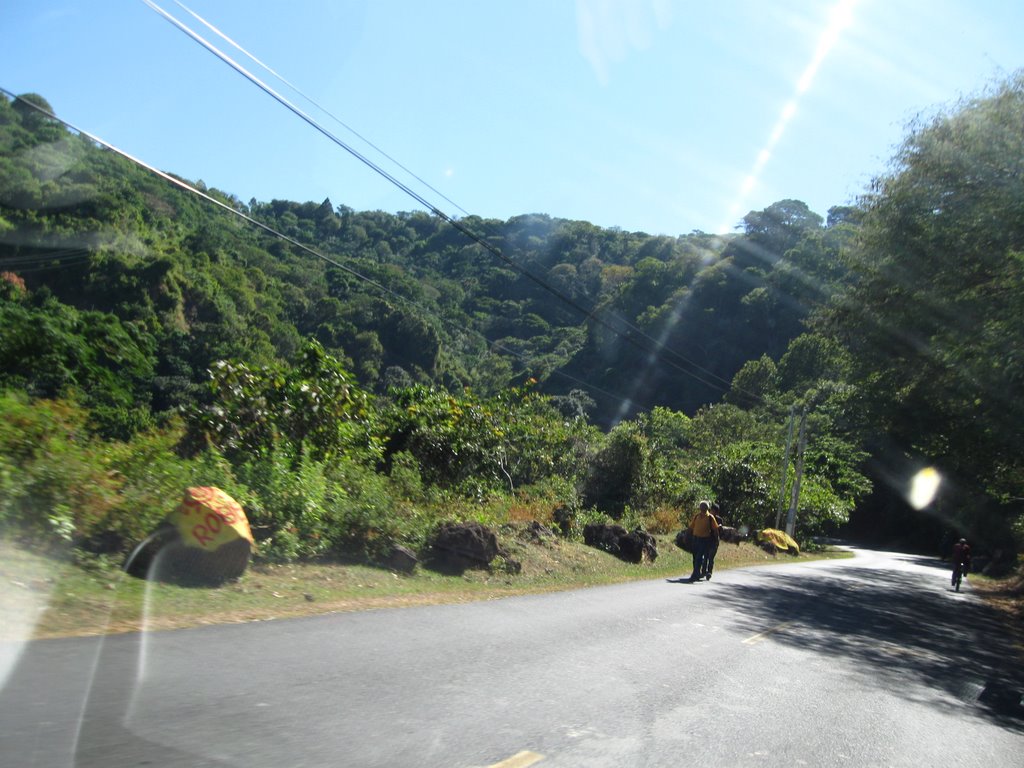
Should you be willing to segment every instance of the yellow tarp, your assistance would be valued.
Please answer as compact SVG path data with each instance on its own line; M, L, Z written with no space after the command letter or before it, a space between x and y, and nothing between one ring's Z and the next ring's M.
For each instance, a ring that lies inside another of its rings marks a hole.
M758 539L761 541L767 541L774 545L779 551L787 551L794 555L798 555L800 551L799 546L796 541L783 531L775 529L765 529L759 532Z
M168 521L175 525L184 544L212 552L226 544L243 538L254 546L254 541L246 515L240 504L225 492L215 487L191 487L186 489L181 505L168 516Z

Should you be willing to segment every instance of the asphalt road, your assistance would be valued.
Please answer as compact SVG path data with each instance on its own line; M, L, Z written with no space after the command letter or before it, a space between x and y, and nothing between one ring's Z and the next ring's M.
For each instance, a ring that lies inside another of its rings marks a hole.
M711 582L692 584L663 580L483 603L389 610L176 631L35 642L25 646L0 695L0 766L363 766L464 768L540 766L1021 766L1024 753L1024 667L968 584L960 594L950 590L948 572L933 560L860 550L856 559L722 571Z

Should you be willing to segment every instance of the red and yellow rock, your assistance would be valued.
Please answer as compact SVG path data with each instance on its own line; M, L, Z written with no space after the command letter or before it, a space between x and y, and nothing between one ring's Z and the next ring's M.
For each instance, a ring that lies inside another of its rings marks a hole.
M163 567L157 569L157 578L216 583L243 576L255 546L248 520L240 504L224 491L214 487L191 487L186 489L182 502L177 509L169 515L166 522L175 532L177 541L171 543L164 552Z
M175 525L185 545L199 548L213 553L222 546L242 538L255 545L247 517L240 504L225 492L215 487L191 487L186 489L182 503L177 510L168 516L168 521Z

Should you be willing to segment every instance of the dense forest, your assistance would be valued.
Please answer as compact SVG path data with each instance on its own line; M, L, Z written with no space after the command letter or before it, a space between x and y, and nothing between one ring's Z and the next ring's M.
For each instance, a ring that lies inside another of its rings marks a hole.
M500 523L539 519L574 537L586 521L610 518L654 532L674 531L700 498L717 498L731 524L774 528L795 497L797 538L836 533L933 551L950 531L968 535L997 559L1012 560L1024 533L1021 387L1024 337L1024 76L1018 76L911 126L891 165L853 205L833 207L824 218L793 198L747 214L735 235L651 236L533 213L501 221L470 216L454 221L422 212L360 212L332 202L243 201L200 182L163 178L64 126L42 95L0 98L0 525L38 540L71 542L81 553L120 553L146 535L190 485L219 485L244 503L264 556L282 560L329 555L377 558L394 542L422 548L439 522L460 518Z

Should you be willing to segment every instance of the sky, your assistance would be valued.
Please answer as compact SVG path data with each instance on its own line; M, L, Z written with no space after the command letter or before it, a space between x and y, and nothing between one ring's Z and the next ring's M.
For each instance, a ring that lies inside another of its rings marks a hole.
M886 168L913 120L950 107L1024 68L1024 4L1017 0L526 0L216 0L150 0L229 56L355 152L416 193L411 196L229 67L141 0L0 0L0 88L43 95L61 118L160 169L219 189L242 199L312 201L387 212L422 210L424 201L452 216L476 215L499 219L537 213L652 234L735 231L746 213L792 197L819 213L851 202Z

